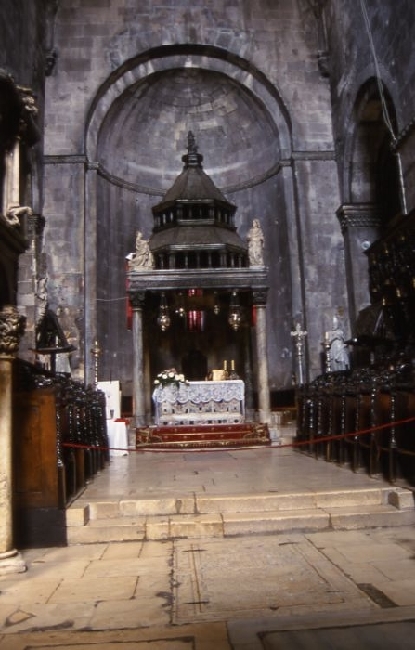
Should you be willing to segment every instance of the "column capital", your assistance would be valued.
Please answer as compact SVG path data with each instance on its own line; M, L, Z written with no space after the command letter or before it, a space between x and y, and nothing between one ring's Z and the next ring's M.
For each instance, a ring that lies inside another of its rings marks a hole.
M134 291L133 292L129 292L129 298L131 305L133 309L143 309L144 307L146 291Z
M338 208L336 212L343 233L343 235L348 228L372 228L377 229L381 227L382 223L379 207L377 204L371 203L345 203Z
M16 306L6 305L0 311L0 356L16 357L19 347L19 341L24 332L26 320L25 317L20 315Z
M265 289L258 290L254 290L252 296L253 294L253 304L257 306L265 306L267 301L267 288L263 288Z

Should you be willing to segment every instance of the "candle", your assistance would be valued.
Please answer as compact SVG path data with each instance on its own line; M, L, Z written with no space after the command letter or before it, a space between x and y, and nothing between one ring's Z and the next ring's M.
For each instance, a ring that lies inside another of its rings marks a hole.
M235 369L235 362L232 358L231 363L231 370L234 371Z
M224 371L227 371L227 360L224 360Z

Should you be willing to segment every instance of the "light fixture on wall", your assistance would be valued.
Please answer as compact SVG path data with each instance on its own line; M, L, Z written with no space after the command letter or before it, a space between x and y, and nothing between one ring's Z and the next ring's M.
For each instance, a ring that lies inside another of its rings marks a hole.
M171 320L166 299L164 292L162 292L161 297L159 316L157 320L160 327L163 332L167 330L170 326Z
M228 322L231 327L234 331L238 331L240 327L241 322L241 318L239 298L237 292L233 291L231 295L229 314L228 318Z

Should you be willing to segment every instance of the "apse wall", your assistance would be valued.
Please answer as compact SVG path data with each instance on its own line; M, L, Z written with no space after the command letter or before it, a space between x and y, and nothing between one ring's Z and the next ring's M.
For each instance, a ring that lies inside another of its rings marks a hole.
M102 368L107 375L122 376L124 385L132 379L130 332L126 331L125 305L120 297L125 289L125 255L134 250L136 230L141 230L145 239L150 236L153 224L151 208L170 187L183 168L182 156L187 152L187 131L192 129L203 160L203 168L229 200L237 206L235 224L241 237L245 239L255 217L260 219L266 239L266 254L270 280L268 332L270 355L270 372L273 385L284 385L291 380L291 359L285 354L283 364L275 356L279 348L290 349L290 341L279 344L290 325L291 303L291 275L284 195L278 188L280 181L280 159L279 132L269 113L251 92L224 74L195 68L173 69L156 74L124 92L112 105L99 131L97 155L103 180L98 193L98 228L97 237L99 277L112 279L98 284L98 338L103 343Z
M263 218L269 242L271 276L270 305L268 322L273 386L284 386L291 374L287 369L292 349L291 330L296 319L308 330L308 361L311 376L320 371L321 336L339 305L347 312L340 245L342 238L335 212L339 202L331 124L329 81L318 71L318 24L308 2L220 2L170 2L167 8L155 0L129 2L60 0L54 33L59 61L47 83L47 120L46 235L51 273L48 286L52 307L67 306L82 324L79 339L85 350L86 379L93 377L93 361L89 351L97 335L101 313L109 313L109 301L123 289L118 269L121 257L133 247L135 228L142 228L148 237L150 209L182 167L180 161L189 125L194 128L206 170L228 198L238 204L239 233L244 236L253 217ZM121 337L122 310L112 313L105 345L112 339L110 355L129 348ZM61 254L67 247L74 253L70 259ZM160 104L158 116L154 111L158 100ZM125 367L124 358L116 368ZM179 106L178 97L186 103Z

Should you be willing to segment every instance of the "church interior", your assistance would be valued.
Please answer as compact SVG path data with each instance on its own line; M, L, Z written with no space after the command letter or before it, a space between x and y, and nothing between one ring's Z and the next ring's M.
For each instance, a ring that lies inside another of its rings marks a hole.
M207 445L206 430L212 431L211 446L269 444L272 424L287 411L296 419L295 439L304 453L365 473L415 486L415 226L415 114L414 3L410 0L255 0L162 1L158 0L3 0L0 5L0 432L3 450L0 461L0 556L12 555L14 547L59 543L53 532L65 518L65 508L110 459L108 428L117 422L128 432L127 446L175 446Z

